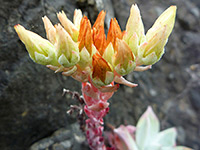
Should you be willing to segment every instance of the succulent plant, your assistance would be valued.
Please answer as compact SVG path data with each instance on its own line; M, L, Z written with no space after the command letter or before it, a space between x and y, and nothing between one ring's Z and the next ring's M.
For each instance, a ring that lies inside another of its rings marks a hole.
M115 149L120 150L192 150L192 149L182 146L176 146L176 142L177 132L175 128L170 128L163 131L160 131L160 123L157 117L150 106L149 106L143 115L142 115L137 124L136 127L131 125L126 126L122 125L118 128L114 128L113 133L107 133L110 143Z

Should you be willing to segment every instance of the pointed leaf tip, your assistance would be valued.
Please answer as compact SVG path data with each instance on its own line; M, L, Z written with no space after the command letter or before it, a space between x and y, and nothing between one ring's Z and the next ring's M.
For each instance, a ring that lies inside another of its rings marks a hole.
M149 106L145 112L140 118L137 124L136 129L137 127L136 134L136 141L140 149L144 149L148 144L152 142L152 141L155 137L159 131L160 126L159 121L153 111L151 107Z
M78 28L76 29L80 29L80 23L83 16L82 15L82 11L79 9L75 9L74 14L73 21L74 25Z
M137 42L141 43L143 41L144 35L144 27L141 17L140 11L137 5L135 4L134 4L131 6L130 15L127 22L126 27L126 33L124 39L128 44L128 42L131 36L135 33L136 33L138 38L139 38L139 41Z
M25 44L26 48L29 53L29 55L33 61L39 64L46 65L58 65L58 63L55 56L55 50L53 45L47 40L43 38L37 34L28 30L27 30L22 26L18 24L19 25L15 25L14 27L21 41Z
M111 42L115 50L117 49L116 46L117 42L116 44L117 37L118 39L122 39L122 32L118 23L116 19L117 18L111 19L110 24L110 25L107 36L107 44L108 46Z
M149 115L151 115L156 118L157 118L151 106L148 106L148 107L145 113Z
M167 129L161 132L157 135L152 143L156 145L161 145L163 147L172 147L176 145L176 139L177 133L175 128L170 128L168 129Z
M93 28L97 28L97 29L102 26L104 27L104 21L106 14L106 12L102 10L98 15L98 16L93 26Z
M79 51L77 43L74 42L68 32L59 24L55 26L56 29L57 41L55 45L56 49L58 62L65 67L69 67L73 66L78 63L79 59L80 61Z
M102 56L104 52L106 47L106 38L104 28L104 22L106 13L103 11L101 11L98 16L94 24L92 29L93 35L93 41L96 48L99 52Z
M83 51L81 50L85 47L90 54L91 56L92 52L92 46L93 42L91 28L91 24L89 20L85 15L81 20L79 33L78 40L80 42L79 45L79 51Z
M117 49L113 57L112 62L113 65L116 72L120 75L122 75L122 76L127 74L133 71L135 68L136 67L134 55L131 50L127 43L123 40L117 38L116 41L117 46L116 47Z
M42 18L46 32L46 36L49 41L53 44L55 44L56 40L56 29L55 28L47 16L46 16L42 17Z

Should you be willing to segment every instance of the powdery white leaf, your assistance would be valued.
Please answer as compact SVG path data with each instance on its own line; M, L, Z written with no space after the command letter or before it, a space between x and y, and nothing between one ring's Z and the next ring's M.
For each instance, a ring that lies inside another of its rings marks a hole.
M150 145L148 144L151 143L154 138L155 138L159 131L160 126L159 121L153 111L151 107L149 106L146 111L139 120L136 127L136 142L140 150L143 150Z
M129 131L125 126L121 125L119 128L115 129L114 128L114 133L118 135L117 136L121 139L120 145L121 149L120 150L126 150L124 149L129 150L139 150L132 136ZM123 149L122 148L123 146Z
M175 128L169 128L171 129L167 129L159 133L156 137L153 143L156 143L162 146L163 148L163 146L166 147L164 146L168 147L172 147L175 146L176 142L176 139L177 133Z

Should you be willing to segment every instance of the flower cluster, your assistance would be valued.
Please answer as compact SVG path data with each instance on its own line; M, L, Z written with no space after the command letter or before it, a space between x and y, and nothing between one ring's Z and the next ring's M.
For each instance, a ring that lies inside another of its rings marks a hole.
M70 76L79 81L86 82L91 79L93 85L104 92L107 91L115 91L118 86L110 84L113 82L124 84L134 88L138 84L134 84L127 81L121 76L123 76L133 71L142 71L148 69L161 58L164 52L164 47L170 34L172 31L174 25L176 12L176 6L172 6L162 13L160 17L156 21L153 26L149 29L145 36L144 28L139 9L138 9L137 5L132 5L125 31L122 32L116 19L111 19L107 37L106 36L104 30L104 21L106 13L101 11L96 20L93 26L91 24L89 20L86 16L83 16L81 10L75 10L74 14L73 23L69 20L63 11L58 13L57 16L61 24L57 24L53 26L49 19L45 16L43 19L44 25L46 30L47 40L32 32L27 30L22 25L16 25L15 29L19 37L26 47L32 60L37 63L45 65L56 72L63 72L62 74L66 76ZM145 67L141 65L146 65Z

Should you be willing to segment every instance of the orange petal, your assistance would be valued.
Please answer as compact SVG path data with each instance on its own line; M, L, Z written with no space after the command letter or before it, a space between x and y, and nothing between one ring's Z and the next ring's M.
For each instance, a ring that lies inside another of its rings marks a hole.
M84 46L88 51L90 54L91 56L92 50L92 35L91 28L91 24L87 17L85 16L84 16L81 21L80 26L78 41L80 42L79 45L79 51L81 51Z
M104 28L104 21L106 13L103 11L101 11L98 16L93 26L93 41L95 46L102 56L104 51L105 50L106 44L106 38Z
M116 19L114 18L115 19L111 19L110 24L110 26L107 37L107 45L111 42L113 45L114 49L116 49L116 38L121 39L122 39L122 32L118 23Z
M92 78L98 77L103 82L105 82L106 74L107 71L112 71L106 60L102 58L102 57L99 53L95 53L93 56L93 62L92 60L93 69Z

